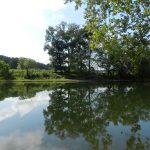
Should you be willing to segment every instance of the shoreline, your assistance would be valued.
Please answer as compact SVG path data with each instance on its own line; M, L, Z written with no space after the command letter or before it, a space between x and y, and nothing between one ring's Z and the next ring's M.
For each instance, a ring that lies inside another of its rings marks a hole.
M19 82L27 82L31 83L29 82L33 83L36 82L43 83L41 82L46 83L44 82L51 83L78 83L82 82L83 84L83 82L87 83L85 82L90 83L98 83L102 82L100 83L111 82L150 82L150 79L37 79L33 80L27 79L22 79L18 80L0 80L0 83Z

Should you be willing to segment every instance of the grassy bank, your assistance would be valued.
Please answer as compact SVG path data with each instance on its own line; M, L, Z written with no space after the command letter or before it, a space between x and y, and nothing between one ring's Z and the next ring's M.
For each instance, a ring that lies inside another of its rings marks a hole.
M83 82L81 80L71 79L67 79L62 78L58 79L38 79L40 80L36 79L35 80L29 79L25 79L11 80L0 80L0 82L45 82L43 83L52 82L66 82L64 83L71 82Z
M75 79L68 79L63 75L55 73L50 70L44 70L36 69L32 69L28 70L28 74L27 71L27 70L16 69L12 69L10 70L11 78L9 79L5 79L2 77L0 77L0 82L79 82L79 80Z
M0 82L107 82L122 81L126 81L131 82L136 81L149 82L150 80L150 79L146 78L148 79L142 78L144 79L136 78L131 78L121 79L117 77L112 77L105 75L107 74L101 73L91 73L87 72L77 73L72 73L74 72L68 73L60 72L56 73L51 70L29 69L31 70L26 71L28 70L11 69L10 71L11 77L12 78L7 79L2 78L4 77L0 77Z
M37 80L46 79L59 79L64 77L55 73L50 70L36 69L25 70L17 69L11 69L10 72L11 73L14 80L22 80L27 79L34 80L39 79Z

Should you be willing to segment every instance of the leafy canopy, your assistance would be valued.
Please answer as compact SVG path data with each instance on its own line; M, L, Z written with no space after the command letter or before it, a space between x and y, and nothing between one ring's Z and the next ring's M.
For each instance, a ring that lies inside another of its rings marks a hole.
M75 2L77 8L84 4L85 8L85 17L87 21L87 29L92 32L91 41L91 46L96 47L94 46L99 46L100 41L106 49L109 44L109 43L112 39L117 37L118 39L123 38L123 40L127 40L127 36L132 35L138 38L138 42L147 45L150 34L149 33L150 25L149 23L150 19L149 0L124 0L120 1L116 0L85 0L87 1L81 0L65 0L66 4L68 2Z
M9 71L9 65L4 62L5 61L0 61L0 77L4 77L2 78L7 79L11 78L11 75Z
M36 66L36 62L34 60L27 58L23 58L23 57L19 59L18 66L19 69L29 69L37 67Z
M46 31L45 41L44 50L47 51L50 56L51 61L53 66L55 69L56 70L63 70L64 66L65 67L70 71L70 69L77 70L82 70L86 68L86 63L89 58L89 50L87 34L84 28L80 28L80 26L72 23L73 24L68 24L64 22L63 22L58 25L54 27L50 26L48 28Z
M109 59L109 61L113 67L118 73L123 71L128 74L137 75L145 72L145 70L148 70L148 67L143 70L143 66L148 66L150 63L150 49L149 45L150 41L149 42L150 36L150 17L149 0L104 0L65 0L65 2L75 2L77 8L83 5L85 6L85 10L86 28L91 33L90 40L90 46L93 48L97 48L102 49Z

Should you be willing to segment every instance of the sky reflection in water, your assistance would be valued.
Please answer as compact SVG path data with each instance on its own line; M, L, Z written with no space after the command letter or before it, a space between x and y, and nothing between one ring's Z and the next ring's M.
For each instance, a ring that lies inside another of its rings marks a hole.
M0 84L0 146L2 150L24 150L28 149L33 150L89 150L135 150L146 150L150 149L150 131L149 133L150 125L150 86L142 84L132 84L128 85L122 84L103 84L99 85L79 84L35 84L21 83L19 84Z

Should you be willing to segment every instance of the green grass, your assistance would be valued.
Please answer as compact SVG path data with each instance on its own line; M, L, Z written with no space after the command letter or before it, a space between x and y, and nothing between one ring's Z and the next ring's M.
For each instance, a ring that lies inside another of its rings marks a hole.
M57 74L53 72L50 70L45 70L33 69L29 70L29 75L27 78L27 71L25 70L15 69L11 69L10 72L12 75L13 79L8 80L4 80L1 76L0 78L0 82L78 82L81 80L71 79L66 79L63 75Z
M60 73L55 73L51 70L45 70L33 69L29 70L29 73L27 77L27 72L26 70L12 69L11 68L10 73L12 77L12 78L6 80L2 77L0 77L0 82L42 82L40 83L45 82L66 82L95 82L102 81L100 82L109 81L128 81L121 79L104 77L102 74L95 74L87 72L83 73L73 73L67 74L69 73L64 73L58 72ZM144 79L144 81L150 81L150 79ZM129 81L135 80L137 79L129 79Z
M57 74L49 70L44 70L34 69L30 69L28 73L28 74L27 76L27 72L26 70L12 69L10 71L15 80L16 80L20 79L18 80L30 79L34 80L36 79L40 80L38 79L56 79L63 78L63 76Z
M66 82L64 83L69 82L85 82L86 80L80 78L80 76L78 79L79 74L71 76L72 75L67 75L63 73L56 73L51 70L45 70L35 69L31 69L30 68L29 73L27 77L27 70L15 69L11 69L10 71L12 78L10 79L5 80L5 79L0 77L0 82Z

